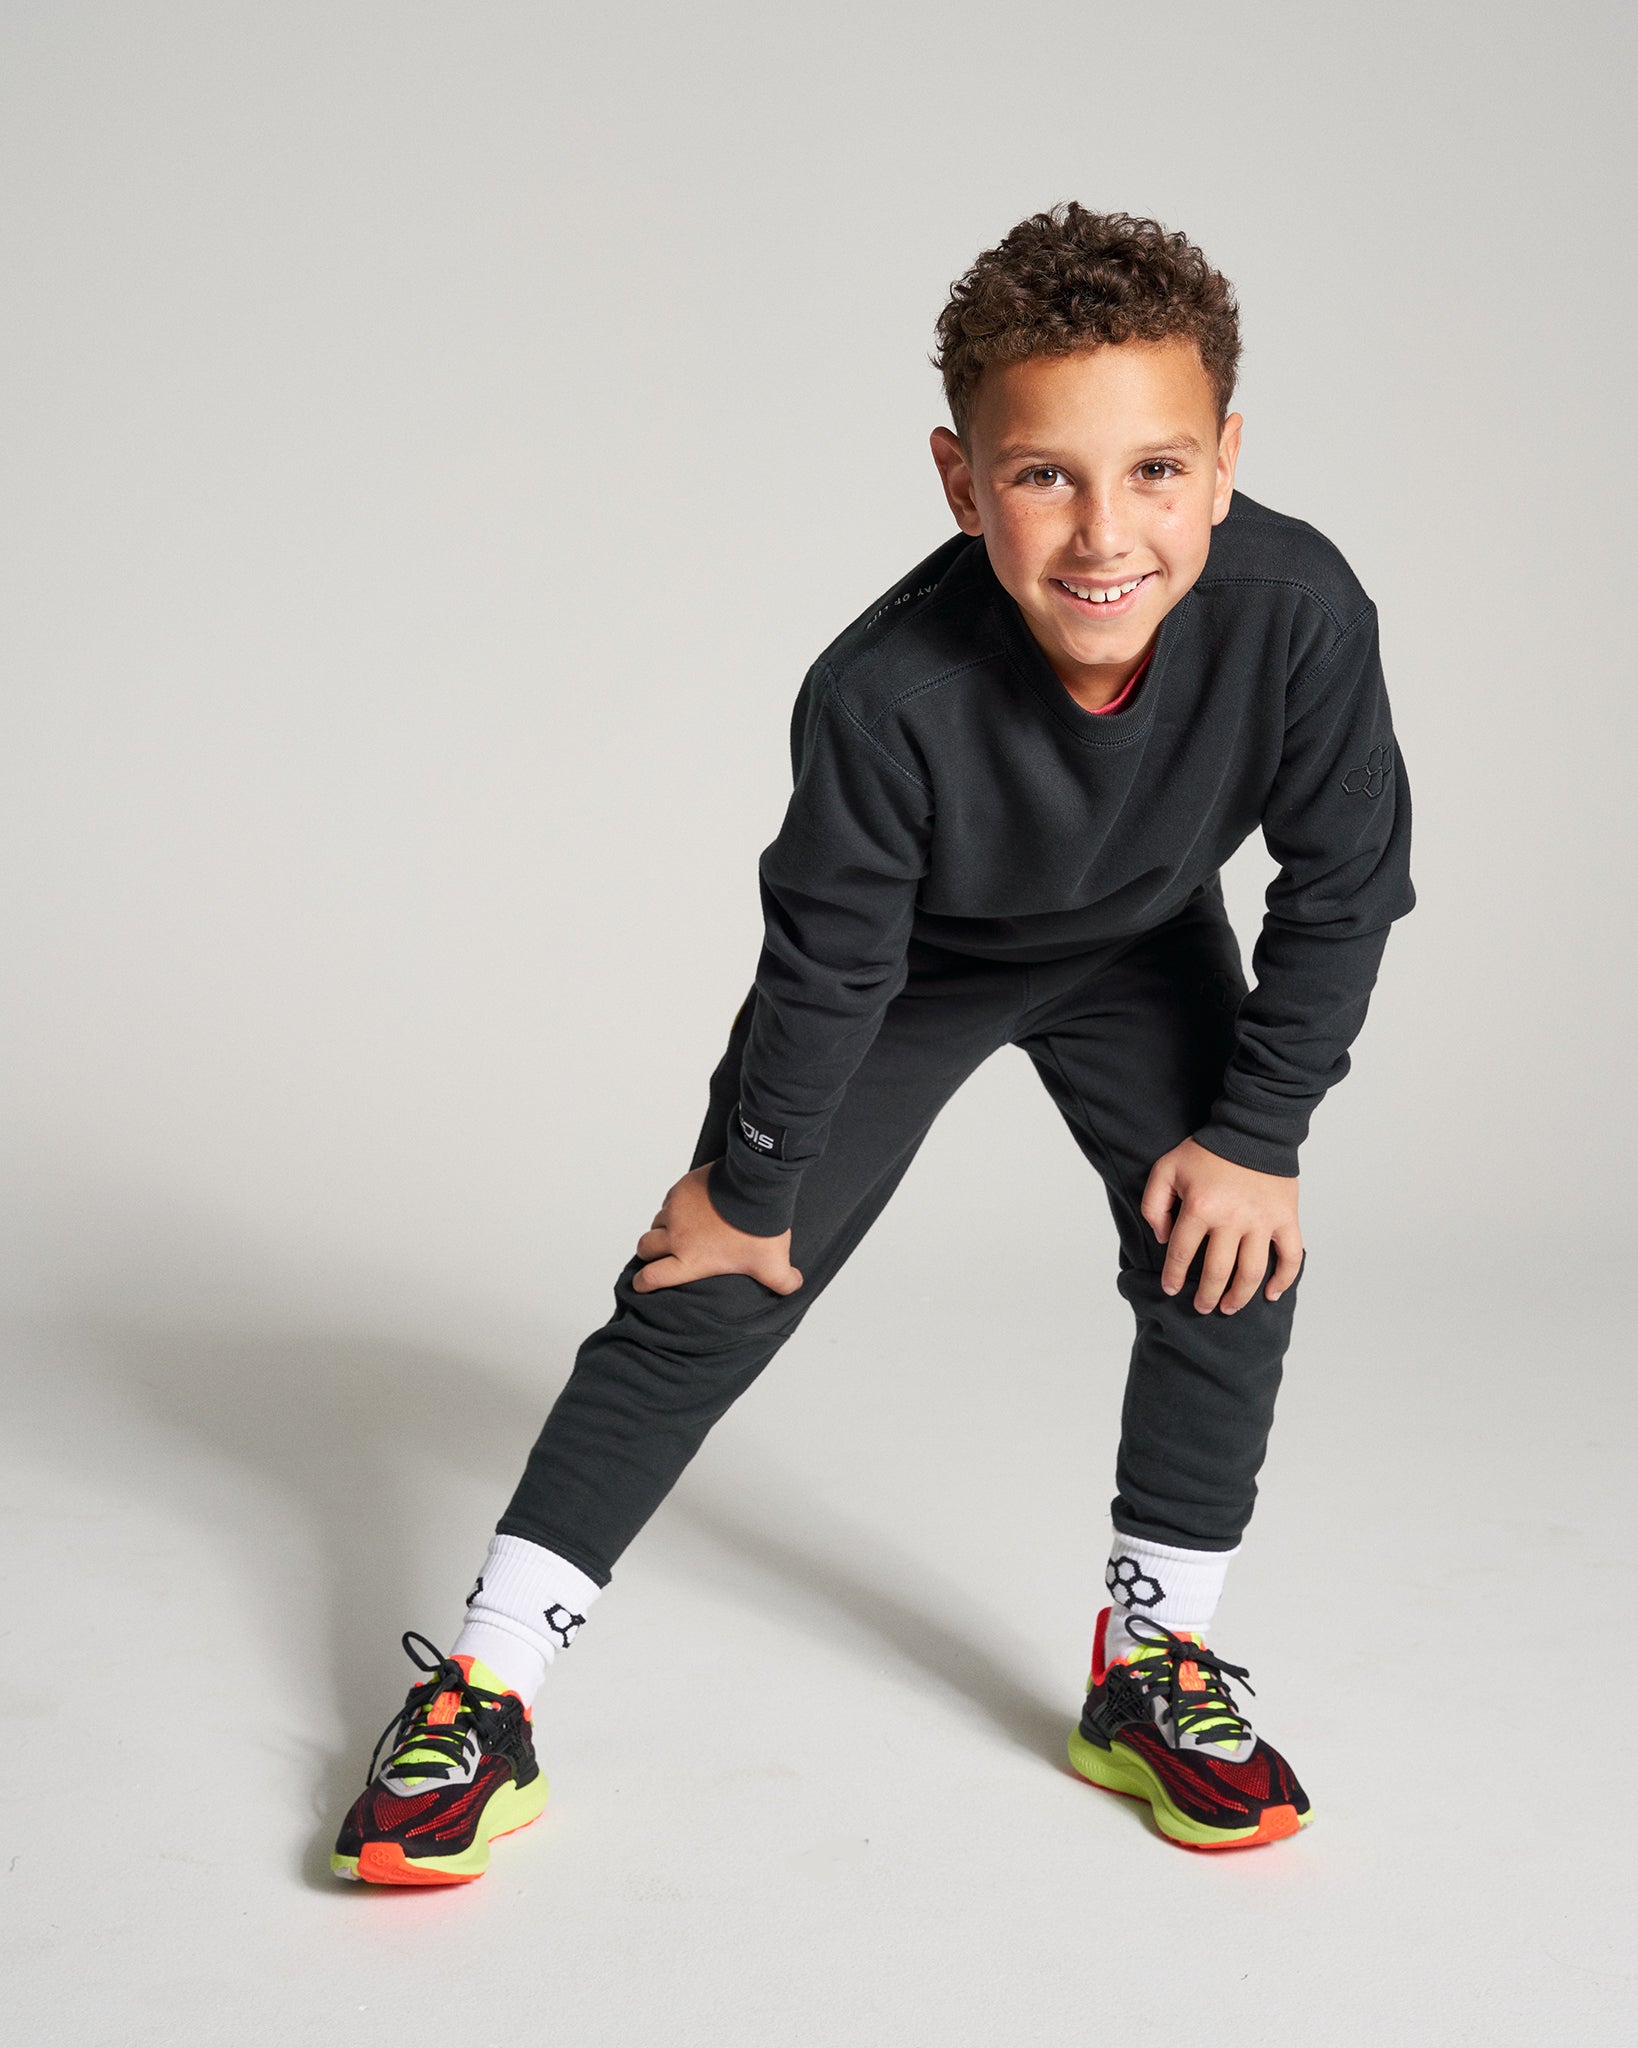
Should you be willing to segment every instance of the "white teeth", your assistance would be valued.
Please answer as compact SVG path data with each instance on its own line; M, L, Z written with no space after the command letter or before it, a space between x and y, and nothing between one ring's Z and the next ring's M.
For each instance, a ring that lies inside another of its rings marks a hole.
M1078 597L1095 604L1112 602L1134 591L1144 579L1140 577L1125 585L1102 591L1090 589L1075 585L1064 579L1058 579Z

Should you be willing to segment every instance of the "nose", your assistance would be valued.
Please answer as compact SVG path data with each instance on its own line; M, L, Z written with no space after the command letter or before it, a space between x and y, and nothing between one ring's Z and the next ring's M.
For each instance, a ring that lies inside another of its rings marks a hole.
M1078 494L1073 544L1076 552L1088 567L1116 562L1132 551L1134 542L1127 516L1127 506L1121 493L1113 488L1093 484Z

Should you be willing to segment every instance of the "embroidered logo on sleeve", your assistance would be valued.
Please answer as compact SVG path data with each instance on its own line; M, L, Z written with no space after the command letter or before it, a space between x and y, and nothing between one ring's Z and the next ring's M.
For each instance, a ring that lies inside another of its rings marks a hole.
M757 1125L746 1116L742 1107L736 1108L736 1117L740 1133L746 1144L761 1155L781 1159L785 1157L786 1132L783 1128Z
M1343 779L1343 788L1349 794L1365 794L1372 799L1380 795L1392 770L1393 751L1391 747L1377 747L1372 749L1365 763L1351 770Z

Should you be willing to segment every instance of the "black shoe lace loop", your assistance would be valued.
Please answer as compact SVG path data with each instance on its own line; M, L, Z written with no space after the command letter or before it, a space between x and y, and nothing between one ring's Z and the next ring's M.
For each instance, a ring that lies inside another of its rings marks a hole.
M1235 1679L1255 1696L1246 1668L1231 1665L1205 1646L1179 1636L1148 1615L1133 1614L1126 1617L1125 1630L1134 1643L1166 1650L1164 1676L1148 1667L1147 1660L1128 1666L1148 1698L1164 1690L1168 1720L1178 1742L1193 1730L1199 1742L1234 1743L1248 1731L1250 1725L1235 1702L1226 1680ZM1185 1705L1180 1674L1186 1663L1199 1673L1200 1689L1192 1689ZM1138 1623L1153 1633L1139 1633ZM1234 1726L1223 1725L1231 1717Z
M373 1782L384 1746L393 1738L387 1764L403 1749L413 1747L417 1753L412 1772L416 1777L447 1778L464 1765L466 1737L471 1729L486 1738L495 1733L504 1717L501 1697L472 1686L459 1664L419 1633L406 1630L400 1642L413 1663L430 1676L410 1689L402 1708L384 1728L373 1749L368 1778ZM437 1698L448 1691L458 1694L457 1711L450 1722L434 1726L423 1725L423 1716ZM430 1662L412 1646L417 1644L430 1655Z

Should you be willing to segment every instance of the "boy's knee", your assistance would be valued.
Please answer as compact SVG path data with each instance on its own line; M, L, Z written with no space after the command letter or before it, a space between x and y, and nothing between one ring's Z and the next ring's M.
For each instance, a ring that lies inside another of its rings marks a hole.
M615 1286L621 1307L655 1328L674 1335L706 1336L714 1329L782 1331L794 1325L805 1310L804 1290L785 1296L744 1274L719 1274L669 1286L639 1291L633 1284L634 1275L645 1262L633 1256Z

